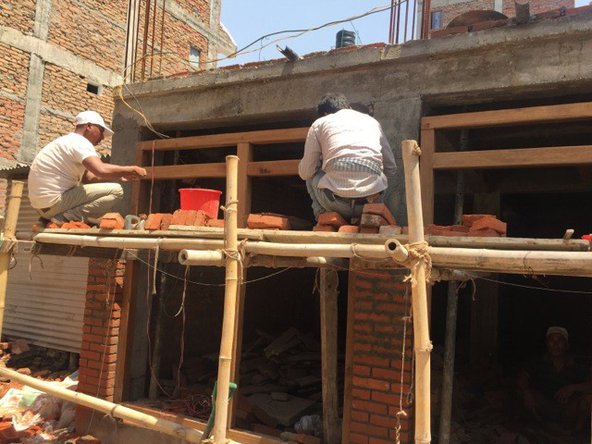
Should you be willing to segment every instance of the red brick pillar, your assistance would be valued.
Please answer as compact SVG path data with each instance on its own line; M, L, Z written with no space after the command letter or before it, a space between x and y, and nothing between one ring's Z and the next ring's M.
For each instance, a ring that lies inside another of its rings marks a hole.
M100 259L90 259L87 286L82 342L79 366L80 375L78 391L84 393L111 401L113 400L119 329L121 313L120 305L122 296L123 275L125 270L125 265L119 261Z
M344 417L347 422L344 428L345 435L343 441L354 444L394 444L396 436L397 414L400 410L400 397L402 391L403 409L409 416L401 419L400 443L412 443L412 399L410 395L412 376L412 326L408 319L405 327L406 318L411 311L411 291L407 284L401 283L401 274L387 271L362 270L349 273L347 369L352 369L345 387L351 387L351 395L345 397ZM403 348L405 336L405 355L403 360ZM400 378L403 373L403 386Z

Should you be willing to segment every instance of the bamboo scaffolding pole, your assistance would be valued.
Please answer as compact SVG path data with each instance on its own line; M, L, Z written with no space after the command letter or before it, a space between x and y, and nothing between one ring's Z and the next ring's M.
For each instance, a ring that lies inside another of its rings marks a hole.
M0 375L56 397L72 402L76 404L102 412L116 418L128 421L134 425L145 428L158 431L162 433L194 443L198 443L201 441L202 433L195 429L178 424L174 422L152 416L121 405L117 404L85 394L76 392L45 381L41 381L35 378L21 374L13 370L6 368L0 368Z
M490 249L427 247L434 267L463 270L469 270L528 275L536 274L568 276L592 277L592 252L574 251L488 250ZM85 247L96 247L120 249L154 249L158 245L160 250L179 251L186 249L196 249L215 250L224 248L224 241L213 239L174 239L152 238L132 238L46 233L41 233L35 236L35 241L47 244L61 244ZM314 257L321 256L327 258L386 259L392 257L386 245L356 244L294 244L257 241L247 241L244 246L245 253L282 257ZM387 246L393 240L386 241Z
M217 383L217 393L215 403L216 412L213 429L213 444L223 444L227 442L226 436L228 424L228 408L230 380L232 363L233 343L235 339L236 307L238 297L239 279L239 257L237 236L238 220L238 157L231 155L226 157L226 202L224 211L225 215L225 245L226 267L224 308Z
M415 442L420 444L431 443L430 386L430 354L432 346L429 336L428 313L426 283L426 262L421 258L412 270L413 275L411 281L413 317L415 360L415 389L416 393L415 418ZM424 242L423 221L419 167L419 160L420 152L416 142L412 140L404 140L402 144L402 148L405 176L407 206L409 225L409 238L410 244L419 244Z
M6 217L3 234L3 241L8 241L12 243L15 239L15 235L24 184L22 181L12 181L11 189L6 212ZM0 338L3 331L3 323L5 310L6 292L8 278L8 274L11 258L11 249L5 250L4 247L0 253Z
M442 236L426 235L425 238L432 247L479 248L483 249L506 250L568 251L591 251L591 244L585 240L577 240L492 237ZM353 234L333 232L320 232L285 230L255 229L239 229L237 231L239 240L260 241L297 244L317 243L324 244L365 244L372 245L381 244L390 238L395 238L401 242L405 243L409 240L407 235L388 236L377 234ZM212 227L185 227L187 230L159 230L150 232L139 230L109 230L108 237L131 238L140 238L153 237L171 239L186 238L184 239L223 240L224 236L223 229ZM40 234L58 234L66 236L76 236L85 235L96 236L101 233L94 229L74 229L70 230L54 229L46 229Z

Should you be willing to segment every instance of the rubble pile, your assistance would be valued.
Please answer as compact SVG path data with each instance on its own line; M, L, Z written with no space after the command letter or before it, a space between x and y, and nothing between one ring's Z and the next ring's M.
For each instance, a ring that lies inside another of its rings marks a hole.
M68 402L15 382L0 378L0 444L11 443L34 444L50 443L81 444L100 444L99 440L90 435L82 436L74 432L75 404ZM20 373L76 391L78 372L68 368L70 364L69 353L44 348L28 344L25 340L19 339L14 341L0 343L0 366L11 368Z

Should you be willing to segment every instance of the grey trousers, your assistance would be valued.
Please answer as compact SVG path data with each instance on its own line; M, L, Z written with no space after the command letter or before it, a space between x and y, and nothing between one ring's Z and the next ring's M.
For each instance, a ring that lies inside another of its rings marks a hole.
M94 183L80 185L70 189L63 193L58 202L49 208L37 209L37 211L43 218L50 219L54 218L62 222L69 221L82 221L96 223L98 219L111 210L115 204L123 199L123 190L120 184L116 183Z

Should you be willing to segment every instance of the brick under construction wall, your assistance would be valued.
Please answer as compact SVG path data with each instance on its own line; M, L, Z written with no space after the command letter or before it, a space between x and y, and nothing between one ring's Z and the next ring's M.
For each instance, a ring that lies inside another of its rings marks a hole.
M393 272L363 270L365 271L350 271L349 277L348 314L348 337L347 365L352 367L351 381L346 381L346 387L351 386L351 395L349 401L347 393L344 408L344 421L346 421L346 434L341 441L353 444L392 444L396 437L397 413L403 410L408 416L401 420L400 438L402 443L412 443L411 431L413 421L412 392L412 326L407 317L411 307L411 292L407 284L401 283L401 277ZM403 359L403 344L405 344L405 354Z
M115 375L116 367L121 310L123 279L125 268L124 263L118 261L101 259L90 259L89 266L85 309L83 323L83 332L79 366L80 377L78 391L84 393L112 401L114 396Z

